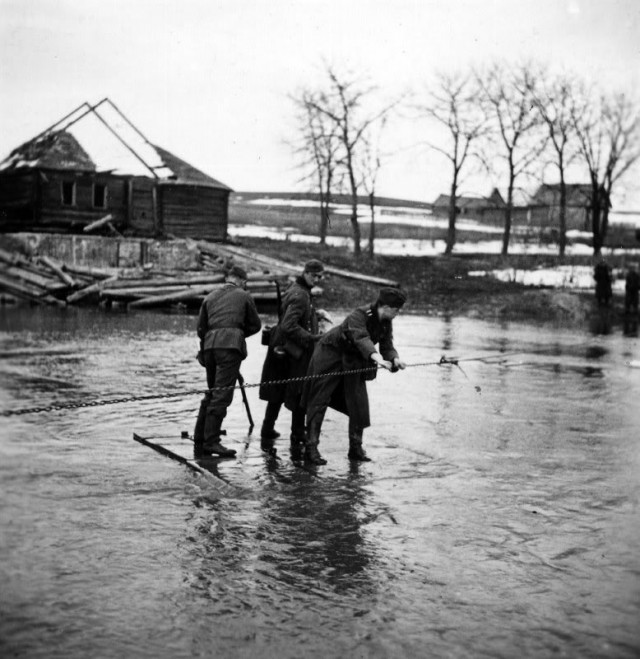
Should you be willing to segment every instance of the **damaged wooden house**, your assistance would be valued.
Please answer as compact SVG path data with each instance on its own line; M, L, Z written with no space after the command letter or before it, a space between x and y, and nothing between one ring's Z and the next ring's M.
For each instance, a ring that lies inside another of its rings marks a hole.
M92 225L115 235L161 238L171 237L213 241L225 240L227 236L229 187L192 166L166 150L150 142L110 99L106 98L94 105L83 104L38 135L15 149L0 164L0 232L36 232L81 233Z

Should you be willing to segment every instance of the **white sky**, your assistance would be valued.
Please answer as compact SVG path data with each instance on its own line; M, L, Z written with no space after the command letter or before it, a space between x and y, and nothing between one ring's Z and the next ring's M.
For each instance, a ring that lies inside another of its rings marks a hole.
M464 68L499 58L518 61L529 57L579 73L613 88L635 92L640 82L640 0L0 0L0 158L86 101L95 102L108 95L149 139L237 190L274 191L303 190L288 141L296 134L289 94L320 79L324 61L369 77L386 98L407 91L422 92L434 71ZM445 160L416 146L424 139L420 126L406 121L387 135L399 151L379 175L379 195L431 201L449 185ZM490 180L462 192L488 193Z

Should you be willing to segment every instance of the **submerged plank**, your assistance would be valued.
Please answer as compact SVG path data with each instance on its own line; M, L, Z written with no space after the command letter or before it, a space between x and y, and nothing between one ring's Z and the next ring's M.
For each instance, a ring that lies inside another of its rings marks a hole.
M186 466L193 471L199 474L215 485L216 489L226 494L232 493L236 492L236 488L200 465L196 460L188 458L175 450L166 445L168 438L144 437L134 431L133 439L138 442L151 448L159 453L168 457ZM189 450L193 452L193 445L189 442Z

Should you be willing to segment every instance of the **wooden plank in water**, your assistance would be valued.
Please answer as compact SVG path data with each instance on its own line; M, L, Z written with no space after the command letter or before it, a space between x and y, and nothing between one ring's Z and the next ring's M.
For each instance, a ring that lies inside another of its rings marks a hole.
M188 449L189 454L193 452L193 444L191 439L185 438L178 444L177 439L172 436L168 437L144 437L134 431L133 439L138 442L151 448L159 453L177 461L199 474L215 485L216 489L226 494L235 492L236 488L199 464L196 460L186 457L184 449ZM168 444L172 444L173 448L169 448Z

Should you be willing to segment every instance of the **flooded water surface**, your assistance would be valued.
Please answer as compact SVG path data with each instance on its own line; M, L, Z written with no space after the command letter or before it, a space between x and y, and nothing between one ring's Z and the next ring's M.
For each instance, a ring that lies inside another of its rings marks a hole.
M276 456L260 451L259 428L264 408L253 386L246 391L256 426L249 436L247 414L237 393L226 420L227 443L238 450L238 460L208 461L209 479L131 439L134 431L176 442L182 430L192 431L205 374L196 361L195 318L191 316L0 308L0 410L12 410L134 397L140 400L2 417L0 436L0 654L4 657L162 657L637 657L640 653L640 411L640 352L637 338L544 328L401 315L395 322L396 345L411 368L397 374L381 373L369 387L373 425L365 433L365 446L373 462L357 466L347 460L346 417L329 412L319 448L329 463L314 470L297 467L288 456L287 414L281 415ZM265 349L254 336L242 371L247 384L258 383ZM437 365L443 355L460 363Z

